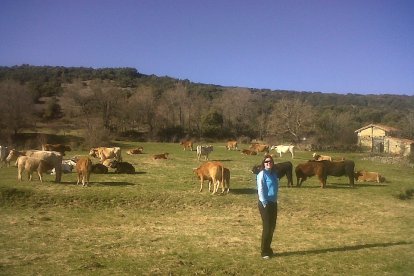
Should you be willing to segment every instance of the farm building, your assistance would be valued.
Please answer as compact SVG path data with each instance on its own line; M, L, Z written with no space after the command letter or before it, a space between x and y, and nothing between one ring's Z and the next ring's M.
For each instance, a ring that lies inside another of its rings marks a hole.
M408 139L398 138L396 137L401 131L393 127L375 124L370 124L355 131L358 136L358 145L372 152L383 153L396 154L406 156L410 155L411 152L414 152L414 141Z

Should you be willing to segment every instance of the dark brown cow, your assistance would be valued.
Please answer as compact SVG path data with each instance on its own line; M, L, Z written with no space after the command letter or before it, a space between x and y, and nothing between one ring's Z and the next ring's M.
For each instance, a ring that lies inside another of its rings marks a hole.
M184 140L180 142L180 145L182 145L184 150L189 149L192 151L193 151L193 142L190 140Z
M115 161L112 162L111 165L112 168L115 168L115 171L113 172L120 174L120 173L133 174L135 173L135 169L133 165L131 163L125 162L119 162L115 160Z
M354 171L355 165L354 161L350 160L338 161L329 161L326 160L322 161L312 161L308 163L316 163L320 162L323 163L326 168L326 176L334 176L338 177L343 176L347 176L349 179L349 183L353 188L354 186L354 179L355 175Z
M287 161L287 162L276 163L272 168L276 173L278 177L278 179L280 179L285 176L287 176L286 177L288 181L287 186L292 188L293 184L293 175L292 177L293 166L291 162ZM252 168L251 172L255 174L257 174L263 169L262 165L256 165Z
M65 151L71 151L71 147L69 145L59 144L42 144L42 150L45 151L53 151L60 152L62 155L63 156L65 155Z
M105 165L98 163L97 164L93 164L92 167L91 173L100 174L104 174L108 173L108 167L105 166Z
M296 166L295 171L297 179L297 185L299 188L302 184L308 177L317 176L321 184L321 187L324 188L326 187L326 169L323 163L324 162L314 162L310 161L312 162L303 163L299 164Z

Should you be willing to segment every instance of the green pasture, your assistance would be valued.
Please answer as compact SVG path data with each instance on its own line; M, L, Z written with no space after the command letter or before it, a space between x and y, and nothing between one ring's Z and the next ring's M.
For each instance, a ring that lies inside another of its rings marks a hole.
M403 200L398 197L414 187L414 169L405 165L389 164L366 160L367 153L320 153L355 160L356 168L380 172L387 178L385 183L357 183L355 188L349 187L347 177L328 177L327 188L321 189L315 177L307 180L301 188L286 188L286 178L281 179L279 194L279 213L273 246L276 256L268 261L260 258L261 223L257 205L255 177L249 172L252 165L260 163L262 156L246 156L237 151L227 151L222 143L215 143L210 159L222 161L231 171L231 189L229 195L210 195L206 184L203 192L199 193L199 183L191 170L199 165L195 151L183 151L179 144L167 143L119 143L123 151L123 158L135 166L137 173L133 175L121 174L91 175L91 185L87 187L76 186L76 173L64 174L60 185L53 182L54 176L47 175L43 184L36 180L28 183L26 176L21 184L17 180L16 167L0 168L0 275L414 275L414 198ZM312 153L298 151L293 161L287 153L275 162L292 161L295 166L312 158ZM143 145L145 154L130 156L125 154L126 149ZM151 155L166 152L170 153L169 160L152 160ZM66 155L86 155L88 151L72 151Z

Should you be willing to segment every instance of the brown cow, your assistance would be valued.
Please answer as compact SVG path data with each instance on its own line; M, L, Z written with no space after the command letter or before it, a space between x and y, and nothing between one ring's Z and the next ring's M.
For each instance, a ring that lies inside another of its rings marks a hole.
M226 145L226 148L229 150L238 150L238 142L235 140L229 140Z
M63 156L65 155L65 151L71 151L71 147L69 145L59 144L42 144L42 150L45 151L53 151L60 152Z
M291 162L287 161L288 162L275 163L273 167L271 168L277 173L275 174L279 177L277 178L280 179L285 176L287 176L286 177L288 181L287 186L292 188L293 184L293 176L292 174L293 170L293 166ZM251 172L257 175L263 169L262 165L256 165L252 168Z
M85 185L88 186L89 182L90 175L92 168L92 164L91 160L87 157L80 157L77 162L76 164L77 178L77 186L82 180L82 185L85 186Z
M189 149L192 151L193 151L193 142L190 140L184 140L180 142L180 145L182 145L184 150Z
M214 184L213 185L213 194L215 194L218 189L218 187L221 182L222 192L223 194L224 190L223 180L224 176L224 168L221 162L207 162L203 164L199 167L192 170L200 180L200 192L202 192L204 179L205 180L210 180L211 178L211 182L209 182L209 191L211 191L210 187L210 183Z
M113 158L117 160L118 161L122 161L121 150L121 148L119 147L99 147L95 148L91 148L89 154L91 156L97 158L99 158L102 163L104 160Z
M361 170L355 173L355 180L360 181L367 182L365 181L372 182L378 182L376 183L384 182L385 180L385 179L382 175L377 172L370 172L363 170Z
M252 143L249 148L250 150L258 152L262 152L269 153L269 145L265 144L257 143Z
M343 176L348 176L349 180L349 184L353 187L354 187L354 178L355 176L354 171L355 165L354 161L350 160L338 161L330 161L324 160L326 161L312 161L308 163L316 163L320 162L323 163L326 169L326 176L334 176L338 177Z
M243 149L241 153L247 155L257 155L257 153L258 152L254 151L247 149Z
M324 162L309 162L305 163L302 163L297 165L295 169L295 171L297 179L297 185L299 188L302 184L308 177L317 176L321 184L321 187L324 188L326 187L326 168L323 163Z
M224 190L226 190L226 193L229 193L230 185L230 170L227 168L223 167L223 180ZM208 183L209 187L209 192L211 192L211 189L210 189L212 181L211 177L208 176L207 178L207 175L205 179L209 181ZM218 184L215 191L216 193L218 190ZM199 175L198 178L200 179ZM214 189L214 184L213 187ZM223 194L223 189L222 192Z
M115 169L115 173L121 174L119 173L133 174L135 173L135 169L133 165L131 163L127 162L119 162L115 160L112 162L111 162L110 166Z
M134 148L127 151L126 153L129 155L142 154L143 152L143 147L137 147L139 148Z
M160 159L167 159L168 155L170 154L168 153L162 153L164 154L159 154L153 155L153 159L155 160Z

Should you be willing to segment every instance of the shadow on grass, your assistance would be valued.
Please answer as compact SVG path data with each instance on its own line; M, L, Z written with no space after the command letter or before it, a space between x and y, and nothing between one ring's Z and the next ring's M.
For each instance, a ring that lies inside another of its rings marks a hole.
M275 253L274 256L276 257L285 256L302 255L321 254L333 252L338 252L353 251L370 248L382 248L402 245L406 245L413 244L413 242L401 241L399 242L381 243L365 244L349 246L321 249L307 250L297 251L287 252Z
M107 186L133 186L137 184L126 182L89 182L89 186L94 186L98 185ZM82 186L82 184L77 185L77 182L75 181L73 182L62 182L58 184L70 185L79 186Z
M257 190L252 188L241 188L239 189L230 189L230 193L233 194L257 194Z

